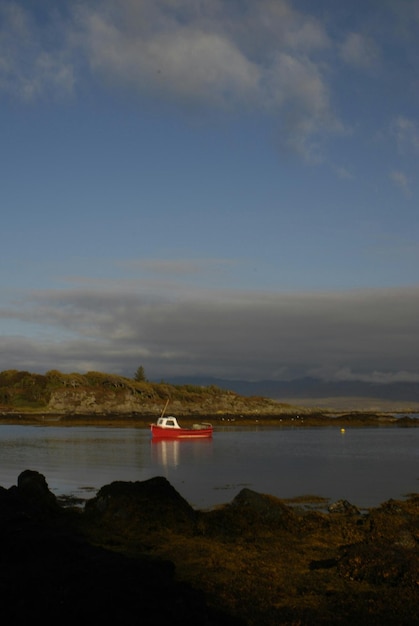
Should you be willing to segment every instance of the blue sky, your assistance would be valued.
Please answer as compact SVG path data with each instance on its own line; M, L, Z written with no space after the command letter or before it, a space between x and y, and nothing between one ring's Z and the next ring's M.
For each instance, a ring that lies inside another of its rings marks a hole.
M227 378L286 379L309 375L331 380L418 381L418 269L419 43L419 2L413 0L348 2L295 0L133 0L8 2L0 3L0 143L2 228L0 238L0 369L81 371L96 370L132 375L141 363L150 378L200 374Z

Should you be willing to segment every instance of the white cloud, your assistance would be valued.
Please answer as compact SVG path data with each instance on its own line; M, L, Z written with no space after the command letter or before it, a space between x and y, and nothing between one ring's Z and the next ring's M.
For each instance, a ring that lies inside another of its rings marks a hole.
M84 29L85 50L93 72L111 85L128 86L141 92L200 107L217 106L234 110L258 110L278 117L287 145L311 159L316 138L319 134L340 132L342 127L333 110L324 68L324 59L318 61L317 56L331 44L321 24L310 16L296 11L285 0L262 0L258 3L244 2L239 7L212 0L195 4L187 1L172 3L161 0L143 0L135 2L114 2L110 0L92 9L88 5L78 18Z
M5 2L1 8L3 23L0 29L0 89L30 101L40 97L73 92L76 82L85 78L82 68L87 66L94 77L113 89L126 89L140 97L157 97L201 110L216 107L240 113L244 110L258 111L277 118L286 145L311 160L319 157L319 137L341 131L342 126L333 108L329 91L326 55L331 47L331 42L322 24L312 16L296 10L285 0L261 0L257 2L226 3L219 0L204 0L198 3L190 0L105 0L100 3L90 1L74 5L67 14L64 7L55 7L38 20L36 12L12 2Z
M398 44L408 41L407 32L413 32L417 13L408 2L401 2L396 11L388 2L382 15L364 23L365 33L361 30L350 32L339 46L329 35L337 25L332 21L317 19L312 12L295 9L291 0L267 0L232 2L216 0L102 0L65 5L48 3L43 7L6 0L0 6L0 90L29 101L42 97L50 98L74 92L77 84L93 76L96 86L99 79L111 89L124 90L141 98L151 96L202 111L209 107L219 107L236 112L248 110L261 112L276 118L282 144L311 161L322 160L322 140L342 131L344 126L334 108L332 88L336 47L345 63L355 68L376 69L381 60L381 50L377 42L383 27L389 28L389 17L399 25L392 36ZM419 132L415 123L400 116L393 126L399 147L419 149Z
M210 104L224 105L231 99L235 101L242 98L252 98L258 82L258 72L253 63L244 57L233 43L216 32L208 33L191 26L187 27L179 25L178 28L156 33L152 27L149 33L138 32L132 35L107 22L104 16L95 15L88 18L89 32L87 40L88 53L93 71L99 73L111 82L124 83L139 90L148 89L160 94L187 100L200 100Z
M364 28L344 35L340 45L330 37L336 27L333 12L330 21L317 19L309 8L297 11L290 0L247 0L229 3L217 0L104 0L100 3L91 0L66 6L52 3L44 10L36 10L32 4L6 1L0 4L0 90L30 102L40 98L74 93L78 85L93 78L92 85L101 85L138 98L156 98L174 103L188 112L221 109L237 114L249 111L269 116L278 130L278 144L312 162L323 161L324 142L344 131L344 125L334 107L339 95L332 91L336 75L336 50L346 64L358 69L378 69L385 49L378 46L380 27L384 24L388 29L389 17L395 17L407 24L414 23L408 3L402 1L403 9L395 11L387 2L383 15L364 24ZM392 124L392 132L401 153L419 150L419 131L416 121L400 115ZM405 42L399 28L392 36L397 45Z

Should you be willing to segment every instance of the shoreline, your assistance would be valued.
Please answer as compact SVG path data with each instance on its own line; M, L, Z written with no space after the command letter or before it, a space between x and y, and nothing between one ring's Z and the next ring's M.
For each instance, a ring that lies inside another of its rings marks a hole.
M213 424L214 429L234 426L241 427L306 427L354 427L409 426L414 427L419 426L419 419L410 416L418 414L414 411L388 412L350 411L346 412L340 411L327 412L321 411L314 411L310 413L300 413L293 411L287 413L263 415L264 414L242 415L230 414L178 416L178 420L185 425L190 425L196 422L208 421ZM156 415L130 414L89 414L34 412L15 411L0 413L0 424L17 425L91 426L126 427L147 427L157 419Z
M364 512L345 500L336 501L325 511L304 508L301 501L292 502L244 488L230 502L213 510L203 511L192 507L167 479L160 476L143 481L107 483L82 510L73 507L63 508L49 489L45 477L36 471L26 470L18 476L16 487L2 490L1 514L3 575L1 581L4 592L3 613L5 620L24 623L37 618L72 623L82 614L90 621L134 623L141 617L144 623L195 625L205 619L207 626L291 626L295 625L342 626L381 624L389 626L419 623L417 582L419 569L418 542L419 494L410 494L406 499L389 500ZM166 602L161 603L163 588Z

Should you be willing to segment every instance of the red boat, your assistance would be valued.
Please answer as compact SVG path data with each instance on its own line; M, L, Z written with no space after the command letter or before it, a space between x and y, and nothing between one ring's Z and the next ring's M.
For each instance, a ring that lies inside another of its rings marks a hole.
M157 420L157 424L152 424L150 425L152 436L153 438L168 439L181 439L204 438L212 437L213 431L213 426L208 423L193 424L192 428L183 428L179 426L176 418L172 416L161 417Z

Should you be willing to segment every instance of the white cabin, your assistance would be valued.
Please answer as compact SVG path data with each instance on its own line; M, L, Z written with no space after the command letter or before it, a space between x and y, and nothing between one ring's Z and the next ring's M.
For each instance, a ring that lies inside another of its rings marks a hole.
M181 428L178 423L176 418L172 416L167 416L169 417L162 417L158 418L157 422L157 426L164 428L180 429Z

